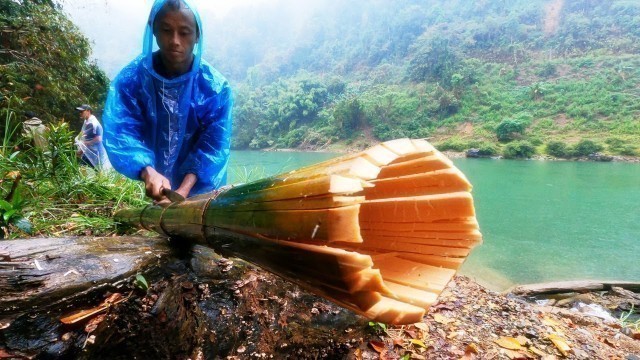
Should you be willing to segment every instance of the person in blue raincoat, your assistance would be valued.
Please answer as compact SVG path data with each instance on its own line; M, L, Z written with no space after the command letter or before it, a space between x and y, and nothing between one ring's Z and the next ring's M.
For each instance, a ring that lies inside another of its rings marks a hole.
M143 53L124 68L111 84L103 116L105 133L104 142L110 161L116 170L130 178L144 181L147 195L158 201L164 200L163 189L172 189L186 197L211 191L225 184L230 149L232 94L228 83L225 78L202 58L203 40L202 24L198 13L188 0L156 0L151 10L144 37Z

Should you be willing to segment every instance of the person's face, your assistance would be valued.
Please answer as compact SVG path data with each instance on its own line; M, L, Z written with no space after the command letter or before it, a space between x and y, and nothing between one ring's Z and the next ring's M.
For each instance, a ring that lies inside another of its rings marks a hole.
M89 118L90 114L91 113L87 110L83 110L81 111L80 112L80 118L83 120L85 120Z
M183 8L179 10L170 10L166 12L160 18L156 19L154 31L163 61L167 67L173 70L188 70L192 60L194 46L198 39L197 36L195 16L189 9Z

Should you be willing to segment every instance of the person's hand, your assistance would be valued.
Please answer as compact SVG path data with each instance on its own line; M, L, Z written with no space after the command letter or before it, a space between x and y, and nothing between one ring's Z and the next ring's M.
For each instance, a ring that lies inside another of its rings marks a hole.
M162 201L167 199L162 193L162 189L166 188L171 190L171 185L169 180L150 166L148 166L142 170L140 177L145 183L145 187L146 195L157 201Z
M188 196L192 188L195 184L197 181L197 176L191 173L186 175L182 182L180 186L176 191L177 193L181 195L186 199Z

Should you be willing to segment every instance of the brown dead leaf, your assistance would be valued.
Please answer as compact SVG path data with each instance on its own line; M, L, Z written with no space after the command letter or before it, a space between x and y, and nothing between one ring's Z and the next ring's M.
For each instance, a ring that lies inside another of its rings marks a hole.
M101 322L105 320L106 316L105 314L101 314L94 318L89 321L85 327L85 332L90 333L96 330L98 326Z
M428 332L429 330L429 328L427 324L423 323L415 323L414 326L419 329L423 331Z
M526 360L532 357L529 356L529 355L522 351L518 351L506 349L501 349L501 352L505 354L509 359L516 360Z
M399 358L394 354L396 353L391 353L386 349L385 349L380 353L379 358L381 360L396 360Z
M354 359L357 360L362 360L362 350L360 348L356 348L354 351Z
M401 338L393 338L393 344L394 346L398 346L402 347L404 343L404 340Z
M384 351L386 351L386 347L384 343L379 341L369 341L369 346L371 346L376 352L381 353Z
M418 338L418 336L415 331L407 329L404 329L405 333L412 338Z
M0 348L0 359L12 359L16 358L16 356L11 354L7 352L2 348Z
M501 347L506 349L515 350L520 350L522 347L518 340L512 337L502 337L497 340L495 340L495 343L499 345Z
M602 341L606 344L613 348L617 348L617 344L612 340L608 338L606 338Z
M553 343L563 356L567 356L571 349L570 347L564 339L558 335L554 334L551 334L546 337Z
M640 331L633 331L631 336L633 339L640 340Z
M533 346L531 346L527 349L533 353L541 357L548 356L546 355L549 355Z
M21 173L18 171L10 171L4 176L7 178L13 180L18 179L22 177Z
M471 343L469 344L468 344L465 350L466 353L470 353L479 354L479 350L477 345L475 343Z
M447 317L441 314L436 313L435 315L434 313L434 320L439 323L446 325L456 320Z
M122 302L128 299L123 297L121 293L114 293L102 302L99 306L92 308L79 311L73 314L66 317L60 319L61 322L68 325L77 323L92 317L96 315L106 311L112 306Z

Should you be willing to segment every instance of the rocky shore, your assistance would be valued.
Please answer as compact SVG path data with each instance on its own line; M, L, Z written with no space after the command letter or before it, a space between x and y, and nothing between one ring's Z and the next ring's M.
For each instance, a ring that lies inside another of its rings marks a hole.
M640 295L614 286L606 291L562 294L545 297L493 292L464 276L455 276L420 323L395 327L371 322L273 275L236 259L225 259L206 248L196 246L188 256L178 258L163 256L161 267L145 275L145 289L141 289L139 276L98 287L69 303L59 302L62 312L47 308L35 309L17 317L0 319L0 359L44 358L49 359L130 359L134 358L209 359L403 359L611 359L640 360L640 322L633 315L624 322L618 320L640 307ZM103 299L110 299L118 294L122 300L70 326L61 323L61 318L79 310L92 309Z
M610 314L624 313L640 306L640 295L614 286L611 290L577 294L573 293L543 297L525 297L489 291L466 277L457 276L452 280L437 304L430 309L423 323L386 329L378 338L368 339L368 347L354 352L356 359L559 359L618 359L633 360L640 359L640 334L639 329L626 326L616 317Z

